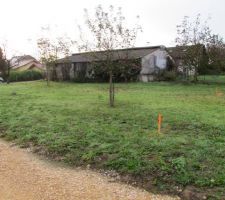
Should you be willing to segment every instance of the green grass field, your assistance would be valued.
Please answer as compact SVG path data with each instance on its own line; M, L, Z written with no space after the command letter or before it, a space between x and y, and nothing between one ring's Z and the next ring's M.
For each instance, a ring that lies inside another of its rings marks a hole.
M7 85L0 85L0 134L7 139L15 140L19 143L26 144L32 144L39 147L54 158L62 160L78 166L85 166L89 163L93 168L113 169L123 174L128 174L141 182L150 183L161 190L172 190L176 186L182 186L193 185L199 188L206 188L210 191L216 189L213 195L221 196L225 187L225 87L220 85L191 84L187 85L168 83L145 83L116 84L116 108L108 108L108 84L92 84L52 83L48 88L45 82L39 81L37 82L24 82ZM157 113L163 113L163 125L161 134L157 134Z
M200 75L202 76L198 76L198 80L204 83L212 83L225 84L225 75Z

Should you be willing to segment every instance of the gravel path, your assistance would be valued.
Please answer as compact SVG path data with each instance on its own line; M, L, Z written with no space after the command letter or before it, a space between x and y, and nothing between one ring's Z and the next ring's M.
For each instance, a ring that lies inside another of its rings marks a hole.
M178 198L166 196L154 195L145 191L123 184L109 182L107 177L105 177L100 174L88 170L72 169L54 164L43 160L25 150L11 145L1 140L0 141L0 200L121 200L173 200Z

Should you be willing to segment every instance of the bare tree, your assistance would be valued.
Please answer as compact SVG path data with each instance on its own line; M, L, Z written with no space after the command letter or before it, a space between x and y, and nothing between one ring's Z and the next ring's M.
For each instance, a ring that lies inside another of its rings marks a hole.
M70 53L70 49L71 47L74 43L69 37L65 36L61 36L56 38L42 37L37 40L37 44L39 51L40 55L40 59L43 65L45 66L46 70L46 75L47 85L49 85L49 83L50 79L54 79L55 68L57 60L61 57L68 57ZM47 31L51 30L48 27ZM42 30L44 29L43 27Z
M84 51L89 52L89 57L90 55L93 59L91 60L100 61L101 65L106 71L109 77L109 104L112 108L114 105L114 90L113 77L116 72L116 69L118 65L116 61L120 60L120 55L115 55L115 49L134 47L138 32L141 30L141 27L137 24L133 27L128 26L122 13L122 9L120 8L115 9L111 5L106 12L100 4L95 10L94 16L90 16L87 9L84 10L85 14L85 23L86 27L85 32L79 25L80 33L81 33L80 42L78 42L78 49Z
M211 39L211 34L212 36L211 30L208 25L208 19L204 22L201 21L201 17L199 13L195 19L192 22L188 16L185 16L181 24L177 26L177 35L176 42L178 47L181 47L182 50L186 52L183 53L184 66L185 64L188 68L188 70L193 70L194 74L194 81L197 81L197 77L199 68L200 68L201 64L204 64L204 53L205 49L204 48L210 43Z
M56 61L58 57L57 56L57 49L54 49L49 39L47 38L39 38L37 41L38 48L39 50L41 63L45 66L46 74L47 87L48 85L49 87L50 75L50 71L53 67L54 69L55 61Z

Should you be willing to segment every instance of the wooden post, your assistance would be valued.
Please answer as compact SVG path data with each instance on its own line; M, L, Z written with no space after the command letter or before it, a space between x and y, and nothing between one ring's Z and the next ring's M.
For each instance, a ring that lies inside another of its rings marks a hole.
M160 135L161 131L161 126L163 118L162 114L160 112L158 115L158 132Z
M109 100L110 102L109 101L110 107L114 107L114 91L113 78L113 74L112 69L109 74L109 88L110 86L109 91Z

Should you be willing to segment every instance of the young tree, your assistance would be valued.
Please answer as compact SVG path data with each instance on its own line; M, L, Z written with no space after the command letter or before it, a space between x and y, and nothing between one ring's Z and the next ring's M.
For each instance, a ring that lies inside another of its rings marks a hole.
M138 32L141 30L141 27L137 24L133 27L128 26L122 13L122 8L115 9L111 5L107 11L105 11L100 4L95 10L94 16L90 16L87 9L84 10L85 14L85 22L86 28L85 30L86 36L80 26L79 29L81 34L80 43L78 41L78 46L79 50L85 51L89 52L88 56L90 56L94 59L91 60L101 60L101 66L107 73L109 77L109 104L112 108L114 105L114 89L113 78L118 68L118 63L117 61L121 60L120 55L115 55L115 49L134 47ZM129 55L127 55L127 58L123 58L123 60L128 60Z
M61 57L68 57L70 53L70 49L74 42L68 37L64 36L63 36L55 38L42 37L37 40L37 44L39 51L41 63L45 66L46 70L46 76L47 84L49 87L49 83L50 79L55 79L55 71L56 61ZM49 30L50 29L46 30L49 31Z
M46 72L46 76L47 86L49 86L51 78L52 77L53 79L53 74L56 62L58 58L58 50L59 50L57 46L51 43L51 41L47 38L39 38L37 41L37 43L40 55L40 59L42 63L45 67Z
M178 47L181 47L182 50L186 52L183 53L183 59L184 63L183 64L187 66L189 70L193 70L194 72L194 81L197 81L197 78L198 72L202 64L204 65L206 61L205 62L206 57L204 56L205 48L210 42L211 38L211 31L206 20L204 23L202 23L200 14L199 13L194 21L190 21L190 18L187 16L185 16L181 24L177 26L177 37L175 41L176 41Z

